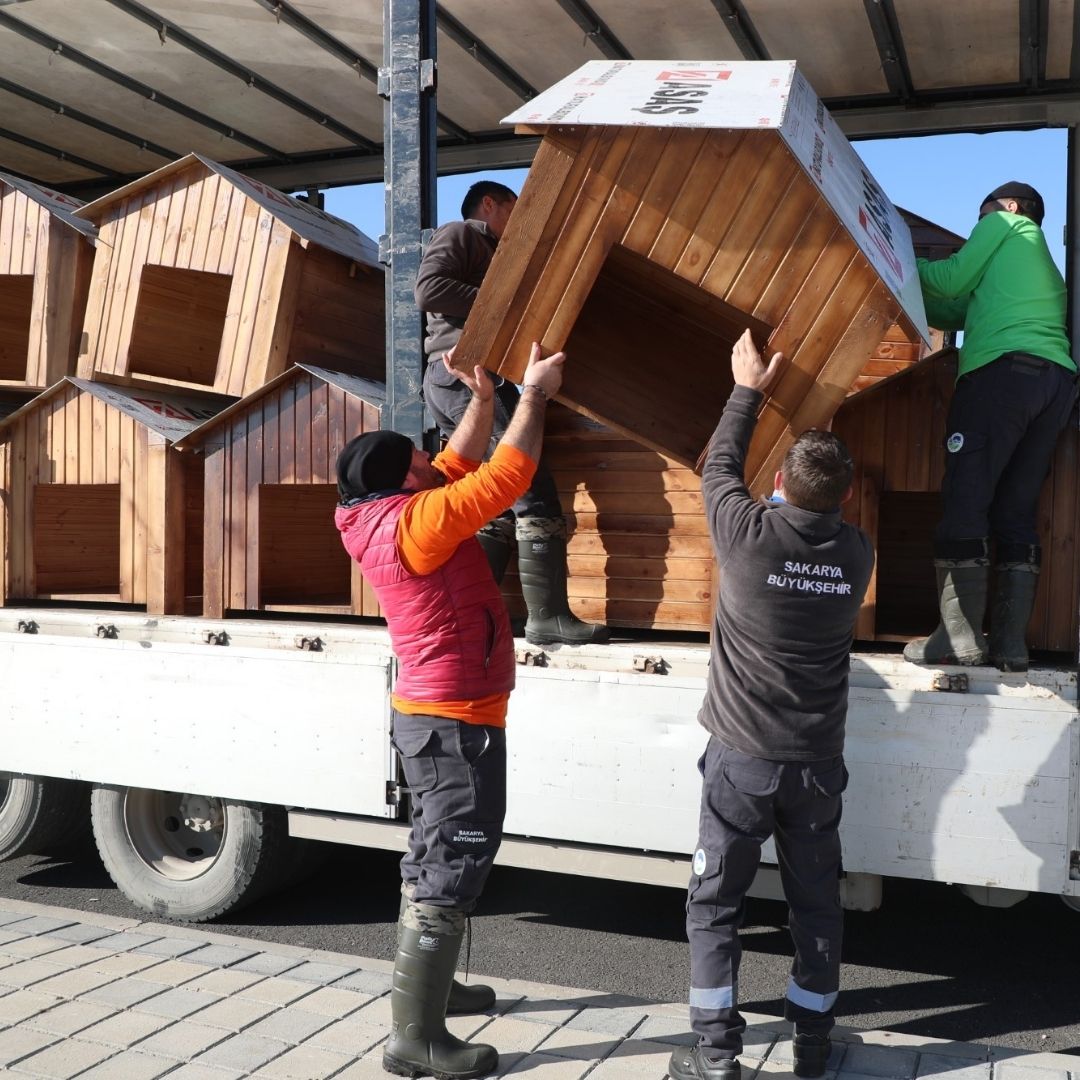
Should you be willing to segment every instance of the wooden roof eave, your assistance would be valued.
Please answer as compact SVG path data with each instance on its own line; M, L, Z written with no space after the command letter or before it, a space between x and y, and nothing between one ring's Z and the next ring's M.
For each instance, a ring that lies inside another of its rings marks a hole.
M871 385L846 397L838 409L837 413L852 406L857 403L861 404L870 396L875 395L899 381L910 377L916 372L921 371L949 354L957 354L957 349L953 346L949 346L931 353L901 370L883 378Z

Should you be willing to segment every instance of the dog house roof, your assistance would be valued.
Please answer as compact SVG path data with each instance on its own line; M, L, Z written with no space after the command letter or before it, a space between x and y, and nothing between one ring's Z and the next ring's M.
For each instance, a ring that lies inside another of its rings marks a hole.
M353 225L264 184L249 178L200 154L192 153L106 195L80 207L77 212L79 217L98 224L104 219L107 210L138 192L157 185L180 172L201 167L222 177L289 227L301 239L363 264L381 269L376 243Z
M4 172L0 172L0 183L21 193L49 211L51 215L83 235L92 243L96 242L97 228L92 222L75 216L74 212L84 205L82 201Z
M162 392L154 388L131 387L91 381L69 376L64 378L0 421L0 437L28 413L41 407L68 386L75 386L131 417L137 422L174 443L234 402L234 398L210 393Z
M223 410L208 418L178 441L179 448L188 449L201 443L207 434L247 409L264 396L274 392L303 372L340 389L349 395L367 402L381 410L385 403L385 387L383 383L309 364L296 364L258 389L237 401L230 399L231 404Z
M529 134L552 125L775 130L903 309L915 330L928 342L929 335L908 227L793 61L754 62L636 61L590 61L502 120Z

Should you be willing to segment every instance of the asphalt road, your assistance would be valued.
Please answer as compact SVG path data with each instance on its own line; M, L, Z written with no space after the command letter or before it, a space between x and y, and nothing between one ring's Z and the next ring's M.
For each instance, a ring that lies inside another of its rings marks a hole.
M879 912L847 914L840 1021L858 1027L1080 1055L1080 916L1052 897L1035 896L1006 911L980 908L949 886L891 880ZM683 929L682 895L677 890L496 868L473 923L472 972L666 1000L684 1000L687 992L688 950ZM261 940L297 944L372 957L391 958L398 904L395 855L384 852L335 847L322 871L305 883L263 900L211 928ZM146 917L117 892L91 849L68 862L35 855L0 864L0 896L132 917ZM772 901L750 901L745 925L740 1001L749 1010L780 1015L791 952L784 906Z

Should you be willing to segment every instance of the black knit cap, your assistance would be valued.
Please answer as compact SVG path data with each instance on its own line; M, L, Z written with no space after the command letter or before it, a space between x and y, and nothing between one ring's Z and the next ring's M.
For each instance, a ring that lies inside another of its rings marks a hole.
M414 447L412 441L405 436L392 431L377 431L363 434L350 440L339 455L337 463L338 490L341 501L345 502L381 491L400 489L409 471Z
M981 205L998 200L1011 198L1026 201L1032 203L1032 218L1037 224L1041 224L1045 211L1043 199L1039 192L1032 186L1018 181L1010 181L993 190L983 201Z

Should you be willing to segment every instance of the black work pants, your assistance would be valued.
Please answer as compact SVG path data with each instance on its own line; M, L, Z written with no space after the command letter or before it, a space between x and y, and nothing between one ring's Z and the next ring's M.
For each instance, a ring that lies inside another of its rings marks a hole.
M441 358L429 360L424 377L424 400L443 434L449 436L457 429L471 399L471 393L465 385L456 379L449 385L437 374L443 365ZM562 518L562 508L553 476L541 457L529 488L513 506L513 514L522 517ZM519 392L513 384L504 380L496 389L494 420L490 445L484 460L488 460L508 427L519 397Z
M413 902L469 912L476 906L501 842L506 803L506 755L505 728L466 723L443 717L399 713L393 712L392 742L399 755L411 800L411 829L408 851L400 863L403 883L414 887Z
M741 954L738 932L744 918L746 894L758 868L761 846L770 835L775 835L779 868L790 915L789 925L796 951L786 992L785 1015L803 1033L826 1034L832 1029L838 988L842 927L839 887L841 852L838 830L847 775L841 756L810 762L786 762L751 757L711 738L699 765L703 780L699 833L687 903L687 928L691 959L690 1020L701 1044L732 1058L741 1051L745 1022L738 1010L738 976Z
M971 553L961 541L994 536L1000 547L1033 546L1039 543L1036 519L1038 499L1059 437L1077 400L1076 375L1059 364L1022 353L1009 353L958 379L947 421L945 471L942 489L943 516L935 532L935 555L939 558L967 558Z

